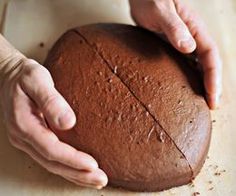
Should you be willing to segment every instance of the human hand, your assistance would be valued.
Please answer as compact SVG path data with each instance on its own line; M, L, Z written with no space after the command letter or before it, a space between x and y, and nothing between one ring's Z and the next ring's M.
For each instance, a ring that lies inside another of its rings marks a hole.
M183 53L191 53L195 50L198 60L199 64L203 72L204 78L204 83L208 104L211 109L218 107L222 89L222 72L222 64L217 46L216 44L208 33L205 25L198 15L190 9L179 0L130 0L130 4L131 14L135 22L139 25L147 29L156 33L163 33L167 38L172 45L178 50Z
M47 125L47 123L52 127L64 131L73 127L76 121L75 115L69 105L54 87L53 81L48 70L33 60L28 59L20 55L13 58L9 58L3 61L4 65L0 73L0 91L1 97L0 101L5 124L8 130L8 136L11 144L15 147L25 152L33 158L33 159L50 172L59 175L72 182L79 185L100 189L106 185L108 180L106 175L98 166L97 162L88 154L78 151L71 146L60 141Z

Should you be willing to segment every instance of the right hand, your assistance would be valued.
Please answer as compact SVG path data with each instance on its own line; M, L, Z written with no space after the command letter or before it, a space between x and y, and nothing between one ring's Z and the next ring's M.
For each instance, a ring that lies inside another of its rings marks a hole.
M72 182L79 185L100 189L106 185L108 180L106 174L99 168L97 163L94 158L84 152L78 151L68 144L61 142L58 138L49 128L45 122L47 121L50 126L63 131L72 128L76 122L76 118L73 111L65 100L54 87L54 83L48 70L33 60L21 56L8 59L4 61L5 73L1 71L0 82L1 106L5 124L8 130L8 136L11 144L15 147L30 155L33 159L50 172L59 175Z
M178 50L183 53L192 53L194 50L198 61L199 67L203 72L203 77L206 94L206 98L210 109L215 109L219 106L220 98L222 91L222 63L217 45L208 32L206 26L201 18L181 0L130 0L131 15L137 24L155 33L164 35L171 44Z

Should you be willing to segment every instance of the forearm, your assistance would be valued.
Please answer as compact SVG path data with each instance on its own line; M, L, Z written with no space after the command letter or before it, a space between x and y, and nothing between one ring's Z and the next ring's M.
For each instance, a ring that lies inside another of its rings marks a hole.
M11 45L0 33L0 73L1 73L7 68L5 67L11 64L14 64L14 61L18 61L19 59L24 57L24 55L22 54ZM11 62L13 63L10 63Z

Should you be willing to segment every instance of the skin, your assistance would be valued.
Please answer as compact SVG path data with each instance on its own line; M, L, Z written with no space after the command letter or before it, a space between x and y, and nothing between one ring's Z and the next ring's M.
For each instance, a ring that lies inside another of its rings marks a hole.
M55 134L51 131L49 127L64 131L68 130L74 126L76 122L76 118L73 111L66 101L55 88L50 74L47 69L35 61L27 58L12 46L0 35L0 88L1 100L0 98L1 112L7 129L9 141L13 146L26 153L47 170L64 178L78 185L100 189L106 185L108 181L106 174L100 169L95 159L86 153L76 150L71 146L60 141ZM157 33L162 33L176 49L184 53L190 53L195 51L204 74L204 82L206 91L206 95L210 108L216 108L219 102L219 97L221 93L221 62L217 46L207 32L205 26L201 20L194 12L177 0L130 0L131 14L137 24Z
M220 97L222 89L222 75L221 77L222 69L222 64L217 45L209 34L205 25L201 18L192 10L180 0L130 0L131 10L131 14L134 20L137 24L158 34L164 34L169 42L179 51L186 54L195 52L197 58L199 63L199 66L203 72L204 82L208 104L211 109L216 109L219 105Z

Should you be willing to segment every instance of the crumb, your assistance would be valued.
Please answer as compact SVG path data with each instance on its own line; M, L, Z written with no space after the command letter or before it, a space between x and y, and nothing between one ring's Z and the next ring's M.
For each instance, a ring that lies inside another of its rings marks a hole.
M28 169L31 169L31 166L28 166Z
M215 172L214 175L216 176L220 176L222 174L219 172Z
M192 121L191 119L190 123L194 122Z
M224 172L226 172L225 168L224 170L219 171L223 173Z
M43 48L45 45L43 42L40 42L39 45L39 47Z
M215 164L214 169L217 169L219 167L216 165Z
M209 156L205 157L208 159L209 159Z
M212 181L208 181L209 184L212 184Z
M200 195L200 193L198 192L194 192L193 195L194 196Z
M212 188L209 188L209 191L213 190L214 187L210 187Z
M182 88L186 88L186 86L182 86Z
M188 185L191 187L194 187L195 186L192 180Z
M212 123L215 123L216 121L217 120L212 120Z

